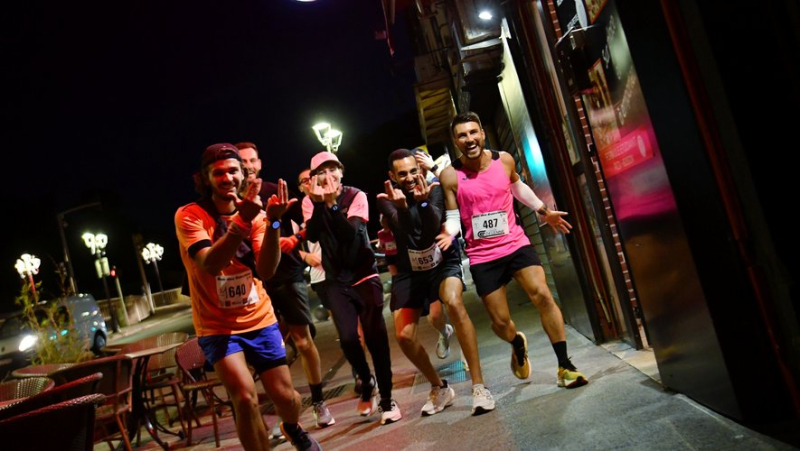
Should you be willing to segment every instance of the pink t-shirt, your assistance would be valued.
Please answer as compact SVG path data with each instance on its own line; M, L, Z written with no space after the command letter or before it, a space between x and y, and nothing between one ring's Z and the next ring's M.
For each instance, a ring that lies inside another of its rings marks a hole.
M365 222L369 222L369 216L368 201L365 192L358 192L352 202L347 212L347 217L348 219L355 216L359 217ZM309 196L305 196L302 201L302 206L304 222L308 222L313 213L313 203Z
M474 172L463 167L456 169L458 186L456 195L462 223L465 230L464 236L467 243L466 252L470 260L470 264L477 264L495 260L509 255L531 242L517 223L513 207L513 198L510 188L511 182L499 158L492 160L488 168L482 172Z

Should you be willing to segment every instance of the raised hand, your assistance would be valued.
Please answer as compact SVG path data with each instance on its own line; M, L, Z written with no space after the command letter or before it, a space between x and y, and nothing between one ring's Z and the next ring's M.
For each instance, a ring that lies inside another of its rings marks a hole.
M547 210L547 214L543 218L544 222L552 227L555 231L564 233L565 234L569 234L572 227L567 221L562 218L569 213L555 210Z
M431 169L434 165L434 160L430 155L423 152L417 152L413 155L419 166L427 171Z
M241 199L235 197L234 202L239 214L244 221L251 222L256 217L263 207L259 194L261 187L262 181L259 177L248 183L243 193Z
M334 204L338 196L340 183L332 178L330 173L326 172L311 177L309 195L314 202L326 202L326 204Z
M288 188L284 179L278 179L278 193L271 196L267 203L266 212L267 218L273 220L281 218L283 215L297 200L296 198L288 199Z
M421 172L416 175L416 183L413 192L414 197L417 202L422 202L427 200L433 187L440 185L439 181L431 183L429 186L425 177Z
M397 208L408 209L407 204L406 197L402 191L402 190L394 188L390 180L386 180L384 183L385 192L377 195L377 199L386 199L394 203Z

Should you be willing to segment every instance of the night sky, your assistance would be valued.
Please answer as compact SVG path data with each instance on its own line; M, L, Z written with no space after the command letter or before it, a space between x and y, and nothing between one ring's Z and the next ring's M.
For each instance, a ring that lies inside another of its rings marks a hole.
M3 140L6 174L0 195L6 210L6 240L0 256L0 310L10 310L21 283L13 264L24 251L42 258L43 292L59 293L54 263L64 259L55 214L98 201L103 208L88 207L66 215L67 243L80 291L106 297L95 276L92 258L79 237L85 230L109 234L108 258L117 265L125 294L140 292L141 284L132 241L133 232L162 245L167 253L159 266L166 289L179 285L182 274L173 224L174 210L196 198L190 177L198 168L201 151L214 142L252 141L258 144L265 167L261 177L273 181L282 176L293 184L297 174L320 148L310 126L324 118L345 133L339 155L346 167L345 182L368 191L371 201L385 178L385 157L393 148L421 145L414 103L413 60L401 13L392 29L396 53L391 57L386 40L375 40L375 32L385 27L379 0L320 0L310 4L287 0L187 1L60 2L52 0L29 0L6 5L0 17ZM145 270L154 290L158 285L150 267Z

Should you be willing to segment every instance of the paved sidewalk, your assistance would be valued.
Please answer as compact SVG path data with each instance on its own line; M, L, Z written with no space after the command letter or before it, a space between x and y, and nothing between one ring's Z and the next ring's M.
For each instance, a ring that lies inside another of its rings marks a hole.
M450 355L445 361L435 358L436 332L422 320L418 333L443 377L450 382L457 394L454 405L431 417L422 417L419 411L427 399L430 386L402 354L395 338L390 336L394 381L394 396L403 411L403 420L381 427L378 414L365 418L357 415L351 370L339 347L335 330L330 321L318 323L316 340L321 356L327 402L337 422L327 429L316 429L308 404L304 405L301 421L326 450L391 450L494 449L513 450L546 449L570 450L639 449L655 450L696 449L787 450L796 448L742 426L696 403L687 397L666 389L655 379L638 370L603 347L595 345L567 325L569 351L574 363L591 379L589 385L571 391L556 386L556 362L552 348L541 327L537 312L514 282L509 285L510 308L516 325L528 336L532 373L528 380L516 380L509 367L510 346L493 335L487 315L473 288L465 294L465 303L476 327L485 379L497 402L495 411L476 417L471 416L471 384L461 362L459 345L454 339ZM165 437L173 449L215 449L210 417L205 417L201 428L194 432L194 445L189 447L178 437ZM230 412L226 411L220 421L222 449L241 450ZM307 403L309 395L301 364L296 361L291 368L294 385ZM271 426L278 420L266 400L265 417ZM290 443L273 441L276 450L291 450ZM387 305L385 315L390 334L394 332ZM144 442L140 449L157 449L153 442ZM96 449L107 449L106 444L97 444Z

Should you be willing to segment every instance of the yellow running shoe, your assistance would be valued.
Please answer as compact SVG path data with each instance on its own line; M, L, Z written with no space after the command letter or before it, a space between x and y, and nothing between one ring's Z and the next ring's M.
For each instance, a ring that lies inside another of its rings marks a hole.
M559 387L564 387L569 389L583 386L588 384L588 379L585 375L578 371L576 367L572 363L568 361L563 366L559 365L557 375L557 383Z
M530 376L531 370L530 364L527 353L527 339L523 332L517 332L517 336L521 336L522 340L522 346L519 347L512 345L511 368L514 375L520 379L526 379Z

